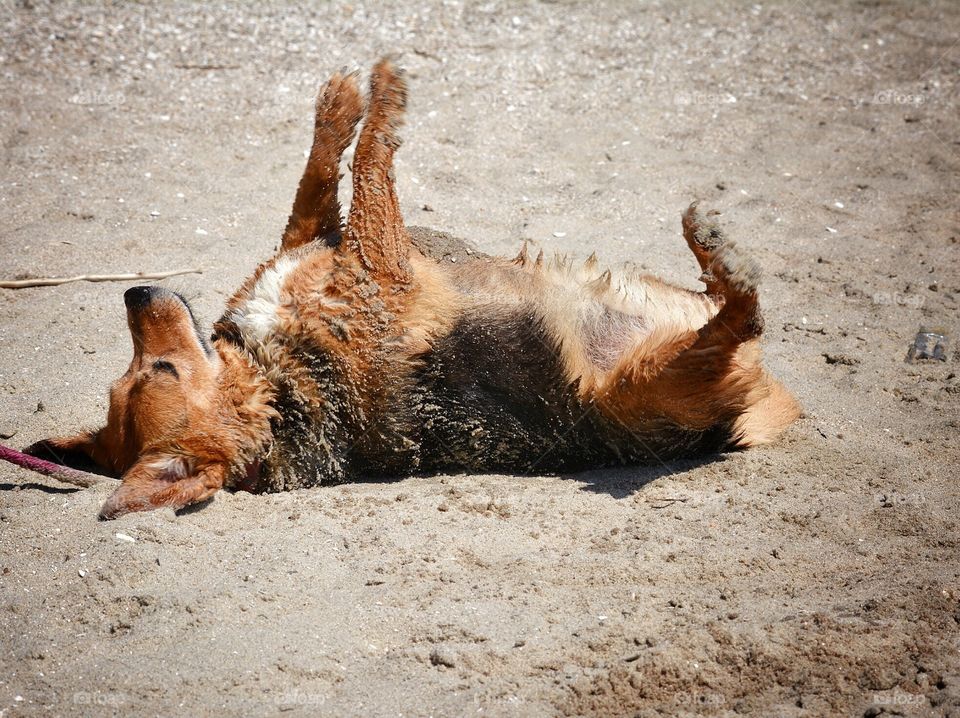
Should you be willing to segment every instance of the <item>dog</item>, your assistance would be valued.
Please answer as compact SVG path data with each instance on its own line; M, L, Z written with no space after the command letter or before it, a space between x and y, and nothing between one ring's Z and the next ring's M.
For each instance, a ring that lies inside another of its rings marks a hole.
M761 366L757 268L694 203L682 216L682 234L703 271L704 292L684 290L652 277L601 270L594 255L579 267L565 258L530 257L526 245L515 259L488 257L438 232L404 227L392 169L408 93L404 78L391 62L382 59L372 69L368 99L362 97L355 74L335 74L318 95L312 148L277 255L260 265L231 298L208 340L201 332L185 299L160 286L136 286L123 294L135 354L125 374L112 385L106 425L98 430L42 441L25 449L31 455L82 455L123 481L100 509L103 520L160 507L182 508L209 499L222 488L272 492L358 479L451 471L551 473L703 455L768 443L800 415L797 401ZM353 161L352 199L345 225L337 198L341 159L363 118Z

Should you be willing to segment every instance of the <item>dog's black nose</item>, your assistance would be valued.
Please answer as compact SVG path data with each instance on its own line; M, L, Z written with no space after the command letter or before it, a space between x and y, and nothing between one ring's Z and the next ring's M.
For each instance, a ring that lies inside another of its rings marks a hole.
M136 286L125 291L124 296L124 301L127 308L131 310L139 310L144 308L150 301L153 290L151 286Z

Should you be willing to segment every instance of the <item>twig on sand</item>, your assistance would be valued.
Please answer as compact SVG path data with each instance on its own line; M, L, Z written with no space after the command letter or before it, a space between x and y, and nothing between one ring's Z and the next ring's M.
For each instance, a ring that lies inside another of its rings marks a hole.
M672 506L676 503L686 503L691 497L651 497L647 500L653 509L663 509Z
M85 488L110 480L109 478L99 475L75 469L32 456L5 446L0 445L0 458L15 465L56 479L60 481Z
M179 63L174 65L177 69L210 71L239 69L241 65L233 64L197 63Z
M99 275L78 275L70 277L43 277L9 280L0 280L0 288L18 289L23 288L60 285L80 281L93 282L126 281L145 279L153 280L191 273L203 273L201 268L194 268L153 273L134 273Z

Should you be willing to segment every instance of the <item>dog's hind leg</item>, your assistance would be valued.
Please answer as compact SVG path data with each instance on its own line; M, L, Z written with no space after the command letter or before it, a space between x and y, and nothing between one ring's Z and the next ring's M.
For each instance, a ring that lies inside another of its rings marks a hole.
M410 241L404 226L396 191L392 164L394 153L401 143L397 133L405 109L407 93L405 80L389 60L382 60L374 66L371 76L367 115L359 137L353 164L353 194L345 240L346 250L357 253L364 268L380 279L402 284L410 279L410 269L407 259Z
M314 136L311 151L294 202L291 214L281 242L281 251L287 251L321 238L329 238L334 242L338 242L341 225L340 205L338 201L339 167L342 154L350 144L363 111L363 103L354 74L336 73L319 92L316 104Z
M758 338L763 328L757 293L759 274L757 266L731 242L726 241L721 231L691 207L683 217L684 234L701 265L711 298L720 309L701 326L685 330L681 327L657 330L623 356L594 394L601 411L627 426L641 426L647 417L666 416L679 426L696 431L706 431L718 425L728 425L735 441L743 428L733 426L749 407L762 404L766 397L775 394L781 417L774 422L780 429L796 416L781 420L795 410L795 401L761 368Z

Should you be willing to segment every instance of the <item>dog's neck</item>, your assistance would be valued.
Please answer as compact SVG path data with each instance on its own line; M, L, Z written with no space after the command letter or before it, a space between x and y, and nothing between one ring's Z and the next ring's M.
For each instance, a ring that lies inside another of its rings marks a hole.
M220 359L221 368L218 380L221 413L225 418L223 424L225 453L230 457L227 484L236 488L253 491L257 490L260 471L273 443L272 420L278 415L274 405L276 390L264 374L263 370L246 350L226 337L214 335L213 347Z
M306 344L278 341L248 343L230 320L225 317L215 325L214 344L223 363L219 382L224 410L230 418L236 449L226 485L253 491L282 491L344 481L350 476L353 461L361 451L357 443L362 416L354 383L344 380L342 369L324 351Z

